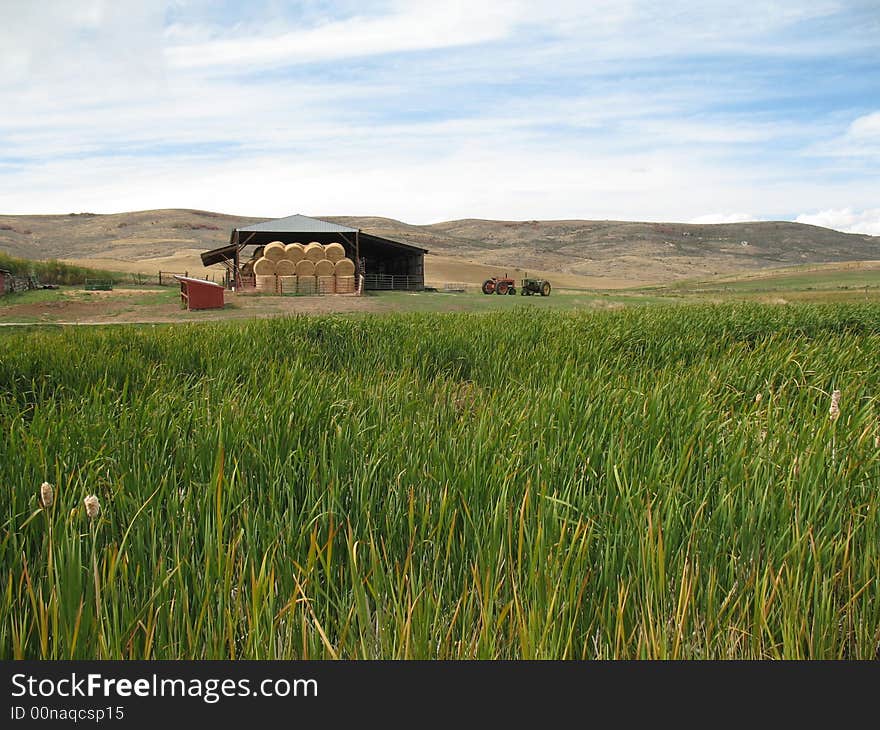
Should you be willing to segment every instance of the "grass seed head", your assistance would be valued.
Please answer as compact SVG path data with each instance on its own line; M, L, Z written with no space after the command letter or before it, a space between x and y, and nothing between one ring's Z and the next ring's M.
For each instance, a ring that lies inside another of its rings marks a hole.
M84 505L89 519L94 520L100 513L100 505L97 496L93 495L89 495L84 498Z
M758 404L762 401L762 397L763 397L761 392L757 392L755 396L755 403Z
M840 390L833 390L831 397L831 404L829 410L829 415L832 421L837 420L840 414L840 408L839 406L841 394Z
M47 482L43 482L40 488L40 502L43 508L47 509L54 503L54 489L52 485Z

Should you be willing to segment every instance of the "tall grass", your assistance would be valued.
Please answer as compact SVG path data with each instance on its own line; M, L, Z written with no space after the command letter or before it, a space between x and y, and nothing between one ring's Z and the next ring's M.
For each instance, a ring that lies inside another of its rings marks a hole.
M878 305L738 306L639 309L585 314L527 311L500 314L305 318L189 326L58 331L0 336L0 478L6 487L0 538L0 656L36 658L610 658L871 658L880 639L880 450L877 446L880 310ZM44 479L55 485L54 504L42 510L38 490ZM89 493L99 496L101 515L90 522L82 502ZM834 389L841 390L838 418L828 417Z
M44 260L36 260L19 258L0 252L0 269L8 270L17 276L24 277L34 275L41 283L70 285L83 283L87 278L96 278L108 280L121 280L125 276L119 273L68 264L54 259Z

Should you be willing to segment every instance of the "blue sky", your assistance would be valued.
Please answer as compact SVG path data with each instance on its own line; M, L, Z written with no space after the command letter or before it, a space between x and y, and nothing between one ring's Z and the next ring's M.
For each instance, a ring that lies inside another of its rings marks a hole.
M190 207L267 217L293 213L379 215L420 223L468 217L515 219L577 218L674 221L797 220L880 236L880 2L641 2L525 2L355 2L59 0L0 0L0 213L113 212L161 207Z

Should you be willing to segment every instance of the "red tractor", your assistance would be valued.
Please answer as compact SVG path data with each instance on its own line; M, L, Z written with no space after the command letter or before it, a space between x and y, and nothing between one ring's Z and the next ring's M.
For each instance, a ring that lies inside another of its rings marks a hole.
M493 294L504 295L516 295L515 282L514 278L504 277L493 277L483 282L482 287L483 294L489 295Z

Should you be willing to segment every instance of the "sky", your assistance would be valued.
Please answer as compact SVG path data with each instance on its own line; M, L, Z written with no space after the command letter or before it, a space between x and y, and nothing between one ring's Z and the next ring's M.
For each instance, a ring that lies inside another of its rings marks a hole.
M790 220L880 236L880 1L604 0L337 1L213 0L0 0L0 213L120 212L158 208L195 208L264 218L288 215L379 215L419 224L455 219L603 219L694 222Z

